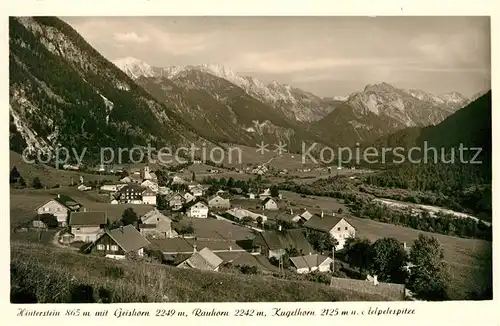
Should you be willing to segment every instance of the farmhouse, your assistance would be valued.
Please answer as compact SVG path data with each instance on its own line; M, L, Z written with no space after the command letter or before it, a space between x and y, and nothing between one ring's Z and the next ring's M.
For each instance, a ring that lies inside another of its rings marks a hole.
M207 205L201 201L195 202L194 201L186 207L186 212L188 217L201 218L207 218L208 216L208 211L209 209Z
M198 252L193 253L193 255L189 258L176 267L183 268L193 268L201 270L212 271L218 271L221 264L224 261L209 249L205 247Z
M55 216L60 226L66 226L68 218L69 213L78 211L82 206L82 205L70 197L68 196L58 194L55 198L47 202L41 206L37 208L37 215L47 214L51 214Z
M145 188L147 189L142 192L142 203L145 204L152 205L156 205L156 192L155 192L149 188Z
M183 206L185 202L185 200L183 196L181 194L177 193L173 193L167 198L169 205L170 208L175 211L176 210L180 210Z
M294 257L291 257L290 260L294 268L298 274L310 273L315 271L324 272L328 272L332 270L333 259L329 257L317 254L309 254L311 255L306 255Z
M197 198L194 195L189 192L182 192L181 194L183 197L185 201L185 203L188 203L195 200Z
M142 194L144 190L140 185L132 183L130 183L123 187L119 192L120 197L120 201L124 203L137 204L142 204Z
M163 195L167 195L171 193L173 192L170 189L170 188L163 186L159 186L158 189L158 194Z
M292 220L297 223L303 223L307 221L314 215L309 212L306 208L302 213L297 214L293 216ZM291 214L293 215L293 213Z
M229 209L231 205L229 199L223 198L223 197L219 195L214 195L216 196L211 197L208 202L209 207L215 209Z
M140 233L146 237L159 238L170 238L175 237L178 235L176 231L172 229L172 220L161 213L158 209L154 208L154 209L150 211L141 217L141 222L139 226Z
M103 233L105 228L107 224L107 217L106 212L72 212L69 221L69 225L71 229L71 233L73 236L72 241L92 242L97 240L98 237Z
M200 197L203 196L204 190L204 188L202 186L198 185L190 189L191 193L196 197Z
M267 231L257 234L253 242L254 247L262 254L269 258L273 257L278 258L285 254L287 248L288 249L293 248L304 255L312 254L313 250L311 246L307 241L300 229L288 229L290 230L276 231Z
M262 206L264 210L278 210L279 208L277 202L273 199L269 197L262 202Z
M153 192L157 193L159 189L159 187L157 183L149 179L147 179L141 183L141 186L145 188L150 188Z
M126 225L128 226L121 227L111 230L106 230L104 234L93 243L90 249L92 253L103 255L109 258L120 259L124 259L127 253L137 254L139 256L143 256L143 249L151 243L136 229L131 225Z
M327 233L338 241L338 244L335 249L338 250L342 249L345 245L346 239L350 238L355 237L355 228L345 219L341 217L337 216L324 216L323 212L319 215L313 215L303 226L306 228L318 231Z

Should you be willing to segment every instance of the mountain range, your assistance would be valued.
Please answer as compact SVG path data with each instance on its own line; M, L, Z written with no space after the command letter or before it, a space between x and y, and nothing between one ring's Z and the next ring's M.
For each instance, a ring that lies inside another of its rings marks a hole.
M24 149L49 151L59 146L86 148L91 152L105 146L124 147L147 144L176 147L195 142L244 144L254 146L262 141L269 143L286 142L290 151L300 151L302 142L336 146L351 146L358 142L368 142L405 128L436 125L472 100L457 93L434 95L421 90L401 89L386 83L370 85L346 97L341 96L321 97L295 87L275 81L268 83L253 77L242 76L225 67L217 65L197 65L178 67L156 67L134 58L128 57L110 62L91 46L70 26L57 17L24 17L9 19L10 119L10 148L19 152Z
M231 113L221 113L223 117L230 117L235 126L242 126L244 131L253 132L258 123L289 128L296 134L298 129L306 130L310 139L318 138L328 145L343 146L351 146L358 142L366 142L407 127L435 125L440 122L460 108L466 106L471 100L457 92L435 95L418 89L401 89L384 82L367 86L361 91L353 93L346 97L338 96L323 98L306 91L273 81L268 83L253 77L241 76L228 68L217 65L204 65L177 67L155 67L134 58L128 57L114 61L115 65L125 72L162 102L167 102L175 97L172 84L185 90L201 92L212 98L206 103L221 102ZM232 134L230 141L245 142L233 132L222 132L228 127L227 119L211 118L204 113L211 112L210 105L202 103L189 104L185 101L184 105L177 103L178 112L195 125L198 118L200 123L208 122L212 127L222 123L217 134ZM239 102L251 98L252 106L245 108L246 119L234 114L241 106ZM234 93L241 97L231 102L233 98L224 93L231 86ZM258 134L259 138L265 136L264 132ZM225 81L217 84L216 79Z

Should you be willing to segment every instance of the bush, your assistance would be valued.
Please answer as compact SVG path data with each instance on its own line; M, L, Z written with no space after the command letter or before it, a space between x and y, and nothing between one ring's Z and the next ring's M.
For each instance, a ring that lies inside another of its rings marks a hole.
M43 214L39 216L40 221L41 221L49 228L56 228L60 225L59 224L56 217L52 214Z
M35 177L32 182L32 187L36 189L42 189L43 187L43 185L38 177Z
M241 265L240 268L241 273L246 274L254 275L258 273L258 269L257 266Z

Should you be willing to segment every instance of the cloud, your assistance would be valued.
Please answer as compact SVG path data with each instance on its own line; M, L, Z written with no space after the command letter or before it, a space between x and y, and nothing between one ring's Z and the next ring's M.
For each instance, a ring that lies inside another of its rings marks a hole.
M119 33L119 32L114 34L114 39L119 42L134 43L144 43L149 41L149 37L147 35L141 36L134 32Z

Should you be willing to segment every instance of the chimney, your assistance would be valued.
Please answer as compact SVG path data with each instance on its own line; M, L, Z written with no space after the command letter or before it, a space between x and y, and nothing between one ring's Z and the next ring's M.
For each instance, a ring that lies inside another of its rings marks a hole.
M407 245L406 242L403 242L403 246L405 250L407 249Z
M293 215L293 209L290 209L290 215Z
M232 245L229 245L229 251L232 251Z
M322 210L321 212L321 218L325 217L324 216L324 212Z
M197 251L197 246L195 242L193 245L193 253L196 253Z
M120 230L123 234L123 226L120 226Z
M282 231L282 226L280 225L278 225L278 231Z
M60 198L60 194L57 194L57 198Z

